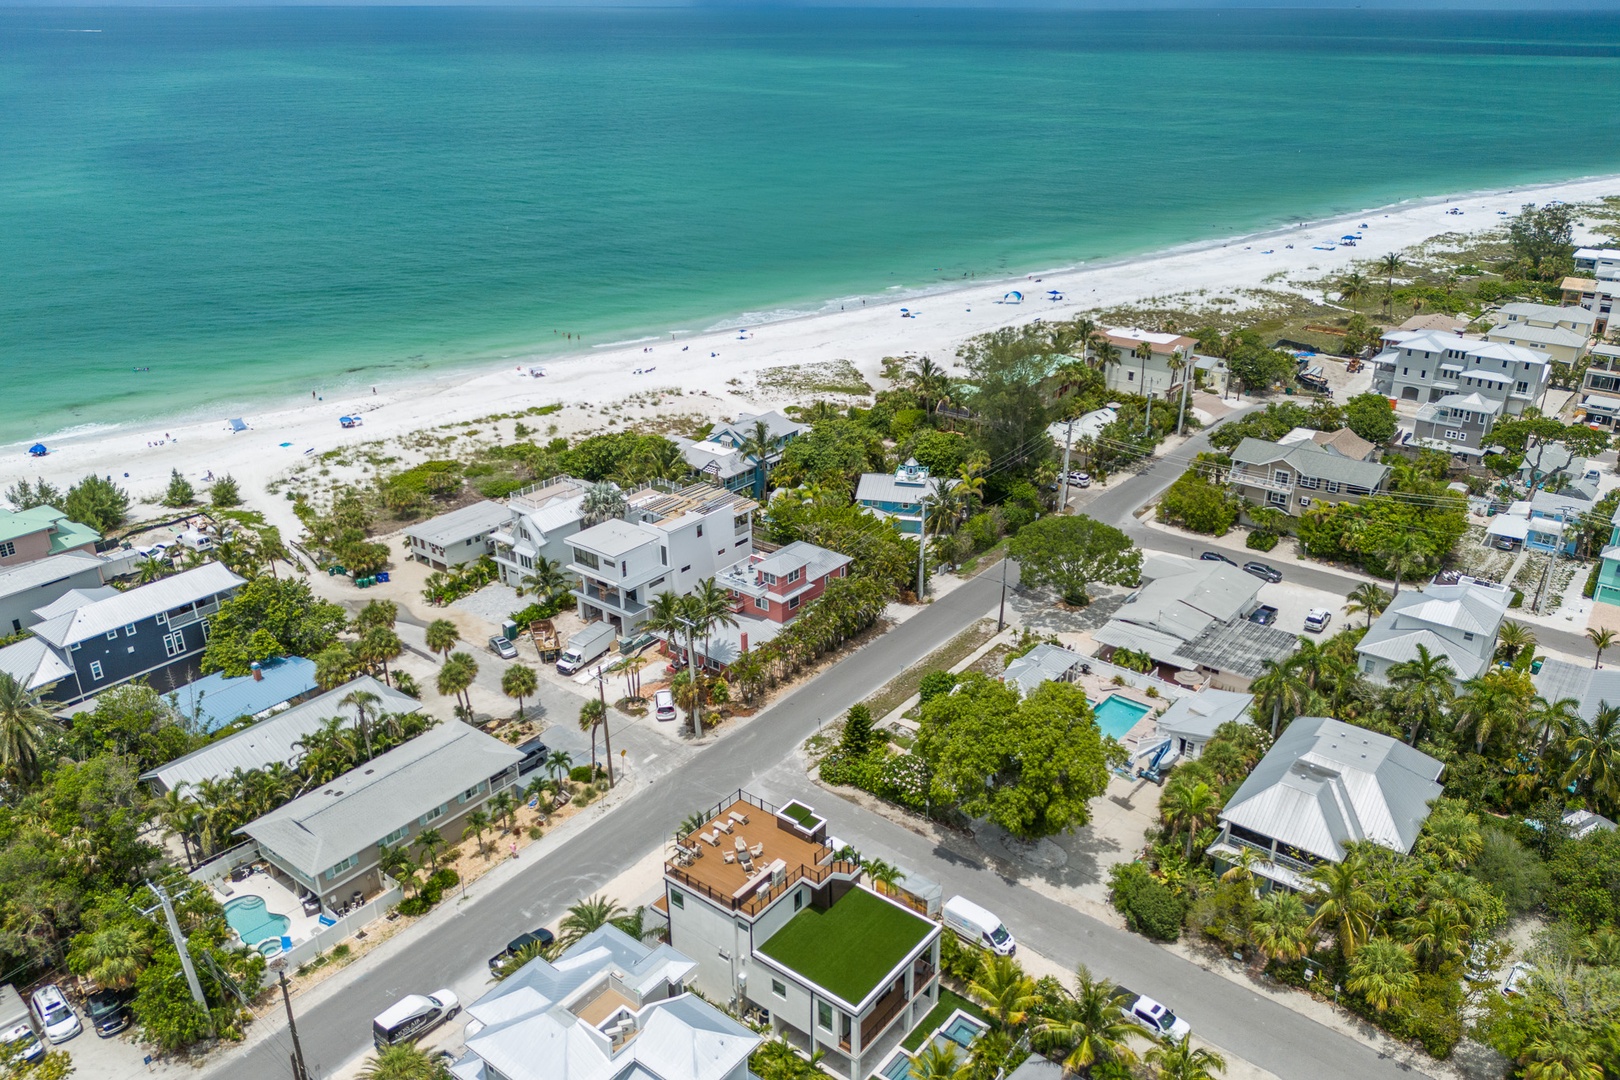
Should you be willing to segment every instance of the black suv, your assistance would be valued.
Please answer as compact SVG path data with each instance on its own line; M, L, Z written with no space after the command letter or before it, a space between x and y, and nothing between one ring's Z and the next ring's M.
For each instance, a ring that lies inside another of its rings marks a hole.
M507 960L530 944L538 943L542 946L549 946L555 941L554 936L551 931L542 927L522 935L510 941L505 949L489 959L489 969L493 972L497 972Z
M86 999L88 1017L97 1035L106 1038L120 1033L130 1025L132 1019L129 1007L136 993L132 990L103 989L90 994Z

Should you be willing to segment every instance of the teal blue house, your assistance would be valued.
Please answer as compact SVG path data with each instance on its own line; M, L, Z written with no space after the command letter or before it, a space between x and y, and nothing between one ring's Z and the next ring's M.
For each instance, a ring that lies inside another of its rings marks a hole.
M1620 511L1611 521L1612 528L1609 542L1601 554L1601 566L1594 596L1597 602L1620 606Z
M929 470L913 458L898 467L894 474L866 473L861 476L856 490L856 502L869 512L895 521L903 534L916 535L922 530L923 499L932 499L939 489L940 481L930 478Z

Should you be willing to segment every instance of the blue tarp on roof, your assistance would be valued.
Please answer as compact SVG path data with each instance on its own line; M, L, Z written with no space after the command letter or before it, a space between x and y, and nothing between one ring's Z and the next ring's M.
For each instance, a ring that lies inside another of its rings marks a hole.
M255 680L252 676L228 677L217 672L178 689L178 708L187 717L195 717L200 730L211 733L240 717L256 715L317 689L315 662L301 657L267 660L262 666L262 680Z

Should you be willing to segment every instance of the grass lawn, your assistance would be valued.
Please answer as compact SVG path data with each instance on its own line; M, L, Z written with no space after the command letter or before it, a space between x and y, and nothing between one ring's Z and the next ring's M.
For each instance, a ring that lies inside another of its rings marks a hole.
M852 1005L860 1003L928 933L933 924L865 890L854 889L825 912L807 907L759 948L767 956Z
M988 1017L977 1004L946 988L941 985L937 1004L908 1036L901 1045L908 1052L915 1053L921 1046L924 1040L957 1009L988 1023Z
M791 802L782 808L782 813L795 821L800 825L809 828L820 820L817 816L801 803Z

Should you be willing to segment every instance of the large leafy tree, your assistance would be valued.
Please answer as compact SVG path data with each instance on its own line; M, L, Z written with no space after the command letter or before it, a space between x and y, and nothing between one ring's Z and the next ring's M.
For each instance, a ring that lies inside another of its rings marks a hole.
M988 818L1019 838L1032 839L1072 830L1090 821L1089 803L1106 789L1110 757L1122 754L1115 743L1106 748L1082 689L1067 683L1047 682L1022 701L1015 690L983 675L967 675L955 693L936 696L923 707L917 750L932 769L932 797L938 802L954 804L971 816Z
M107 478L89 475L69 489L60 509L71 519L86 525L104 534L122 525L127 517L130 504L128 493Z
M201 664L205 672L221 671L230 676L247 676L254 656L250 646L256 632L263 631L271 637L282 654L313 657L333 643L347 624L347 614L340 605L315 598L308 585L300 580L261 577L247 583L230 599L224 602L211 620L209 642Z
M1351 397L1345 404L1344 408L1347 425L1358 436L1376 444L1384 444L1394 435L1396 428L1395 414L1387 398L1380 394L1371 392Z
M1087 587L1093 583L1135 585L1140 577L1142 555L1120 529L1084 516L1049 516L1025 527L1009 542L1009 554L1019 562L1021 581L1028 586L1047 585L1057 590L1067 603L1078 604L1088 603Z

